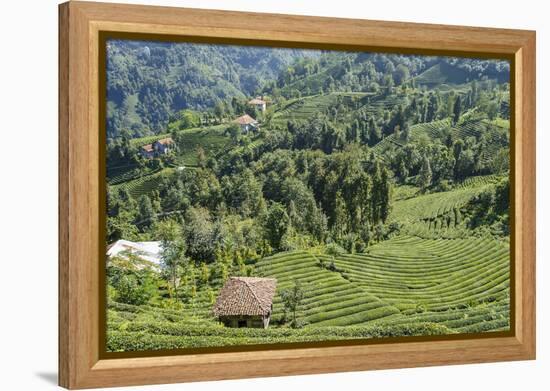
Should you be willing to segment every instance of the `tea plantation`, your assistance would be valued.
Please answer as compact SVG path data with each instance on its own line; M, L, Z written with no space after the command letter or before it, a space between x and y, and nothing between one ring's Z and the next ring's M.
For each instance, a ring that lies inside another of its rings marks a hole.
M211 303L204 292L200 291L195 301L180 311L114 303L110 305L108 344L110 349L149 349L197 347L285 342L293 342L415 335L429 335L509 330L510 323L509 247L489 237L474 239L439 239L435 240L404 236L375 245L365 254L320 255L304 251L285 252L260 260L255 267L259 275L278 278L277 294L274 301L274 327L267 329L232 329L223 327L211 315ZM306 292L298 315L305 325L302 329L281 328L275 327L284 312L280 294L283 290L292 286L298 280Z
M107 131L107 197L105 242L109 257L106 265L107 311L107 351L118 352L181 348L198 348L320 341L503 332L511 328L510 234L511 230L510 167L514 155L510 147L510 63L498 60L337 51L299 50L190 44L116 41L109 44ZM219 292L235 283L251 291L234 300ZM258 294L249 284L267 284Z

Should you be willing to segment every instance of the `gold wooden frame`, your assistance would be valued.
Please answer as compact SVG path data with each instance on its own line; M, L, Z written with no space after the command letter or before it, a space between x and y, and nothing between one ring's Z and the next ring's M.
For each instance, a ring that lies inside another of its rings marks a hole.
M59 331L59 384L70 389L83 388L317 373L530 359L535 357L535 32L529 31L313 17L82 2L72 1L59 6ZM514 104L511 115L513 143L512 195L514 200L512 254L513 328L511 336L425 341L414 340L344 346L310 347L287 349L194 354L167 356L104 359L99 351L100 287L101 246L99 232L101 199L99 195L102 151L99 134L99 35L103 31L190 37L216 42L228 41L289 46L327 47L428 54L467 54L482 57L503 57L512 59L512 97Z

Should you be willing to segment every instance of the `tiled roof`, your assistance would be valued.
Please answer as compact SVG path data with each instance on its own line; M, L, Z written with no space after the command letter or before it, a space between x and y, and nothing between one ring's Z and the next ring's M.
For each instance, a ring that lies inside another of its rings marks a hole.
M166 137L168 138L164 138L156 141L159 143L165 145L169 144L173 144L174 142L172 138L170 137Z
M272 302L276 287L276 279L272 278L242 277L230 277L221 290L214 306L213 311L215 316L230 316L249 315L266 316L271 310Z
M257 121L253 118L247 114L244 115L235 119L233 122L242 125L246 125L256 123Z

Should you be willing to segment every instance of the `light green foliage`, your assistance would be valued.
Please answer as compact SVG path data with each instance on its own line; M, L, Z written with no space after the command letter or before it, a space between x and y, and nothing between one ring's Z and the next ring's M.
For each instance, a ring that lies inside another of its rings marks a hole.
M295 280L292 288L285 290L281 291L280 296L284 306L285 312L285 317L289 312L292 318L290 325L294 328L299 328L300 324L297 318L296 314L304 297L304 292L302 288L299 280Z

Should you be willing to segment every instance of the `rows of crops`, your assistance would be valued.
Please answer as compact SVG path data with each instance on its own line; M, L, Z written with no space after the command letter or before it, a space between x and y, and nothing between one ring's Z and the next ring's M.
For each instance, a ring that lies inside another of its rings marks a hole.
M330 326L344 326L380 322L407 324L419 322L440 322L450 328L464 333L482 326L484 330L499 329L508 325L509 315L509 247L491 238L477 238L450 240L428 240L412 237L401 237L372 247L367 254L350 254L333 257L325 255L312 255L305 252L284 253L259 261L258 271L263 275L277 278L279 292L298 280L305 288L306 295L300 315L311 327ZM274 314L282 313L281 298L276 296ZM495 321L493 325L484 324L488 321Z
M118 185L133 180L138 179L141 177L153 174L161 170L158 168L153 169L147 168L141 168L127 166L117 172L115 171L111 173L108 177L108 181L109 185Z
M445 63L441 63L433 66L414 78L416 84L434 87L447 86L445 85L452 84L455 89L457 84L462 84L467 82L467 76L466 72L457 67Z
M212 297L200 288L194 300L177 310L165 309L154 306L134 306L111 303L109 309L108 345L111 350L135 350L186 347L195 347L283 342L313 341L410 335L447 334L508 330L510 323L509 282L509 246L490 238L444 239L428 240L410 236L401 236L370 247L366 254L342 254L335 257L302 251L283 252L260 260L256 265L255 274L277 278L277 288L272 319L273 326L268 329L234 329L222 327L212 316ZM277 326L284 314L280 292L291 287L298 280L305 293L297 315L306 327L298 330Z
M420 84L433 85L442 84L446 82L447 78L445 74L441 69L441 66L438 64L436 64L419 75L415 79L415 83Z
M405 233L423 238L465 238L472 235L464 222L467 217L467 205L473 197L493 186L504 177L496 174L468 178L461 182L451 185L453 190L422 195L417 187L411 186L398 186L394 192L394 202L390 220L404 223L401 230Z
M206 133L223 133L227 126L228 125L222 124L221 125L207 126L209 127L191 128L187 129L178 131L178 134L183 134ZM131 139L130 142L131 146L137 147L153 143L154 141L169 137L171 137L171 133L165 133Z
M110 190L116 191L119 189L124 189L128 191L131 196L137 199L142 195L146 195L151 193L152 191L156 189L162 176L169 175L174 172L174 168L165 168L157 172L134 179L123 183L110 186Z
M338 94L325 94L323 95L319 95L306 97L294 100L292 102L276 112L273 118L273 122L285 122L291 119L298 121L305 121L309 119L319 112L323 112L336 102Z
M398 309L399 313L379 319L378 322L390 322L394 324L417 322L440 322L450 328L462 332L470 332L478 329L489 330L503 328L509 326L509 283L510 259L508 246L489 237L448 240L441 239L429 240L412 237L400 237L371 248L367 254L352 254L339 256L332 260L342 276L353 284L359 285L369 296L373 296Z
M468 137L473 137L478 138L481 134L487 130L487 125L482 119L478 118L473 118L458 124L453 135L455 139L460 139L464 140Z
M338 273L333 272L321 267L318 258L306 252L293 252L291 253L282 253L262 260L257 266L258 274L277 278L278 292L288 288L297 280L301 283L305 291L305 299L299 314L303 321L319 326L340 326L358 324L399 312L396 308L369 294L357 284L350 283ZM274 312L275 319L280 318L284 312L280 296L278 294L274 301Z
M412 125L410 128L410 132L409 141L414 141L427 134L431 139L442 138L442 131L450 128L451 124L449 119L445 119L427 123L423 123ZM395 134L392 134L387 136L378 143L372 148L376 153L381 153L393 145L400 147L406 143L401 136L397 138Z
M446 119L412 125L409 134L409 142L413 142L421 139L427 137L432 140L439 139L443 142L446 142L447 133L451 136L453 140L460 140L465 141L468 137L472 137L478 140L483 136L485 141L485 146L479 157L480 161L485 164L490 163L499 151L503 148L508 148L509 142L507 137L509 124L509 121L489 121L485 117L477 115L468 115L457 124L453 126L450 119ZM394 134L390 134L383 139L372 148L375 152L381 154L387 150L395 147L399 148L403 146L407 143L404 139L402 134L398 136Z
M493 175L488 175L476 176L470 177L461 182L456 184L454 188L476 187L490 185L495 183L504 177L502 175L492 174Z
M300 329L270 327L269 329L241 328L227 328L212 320L194 316L182 315L182 311L167 310L156 307L124 305L110 303L108 312L107 351L136 351L165 349L260 344L318 341L326 341L359 338L363 339L391 337L395 336L440 335L454 333L451 329L439 324L428 322L392 325L378 324L343 327L307 327Z
M390 95L381 94L376 96L365 96L360 102L364 105L360 108L363 110L369 115L373 115L384 111L385 110L392 110L396 107L405 103L407 98L405 95L398 95L394 94Z
M390 216L390 220L394 220L402 222L412 222L420 220L435 218L455 209L460 208L466 204L473 197L483 191L484 186L467 186L465 187L445 192L433 193L395 202Z
M309 96L293 100L278 109L275 113L273 119L273 123L284 123L291 119L297 121L305 121L315 116L317 113L326 111L330 107L336 104L340 99L343 104L348 105L352 105L355 101L359 105L364 104L364 100L368 94L360 92L336 92L328 94ZM387 104L390 105L389 101Z
M479 117L464 121L456 126L453 132L453 139L460 139L464 140L468 137L473 137L479 140L482 135L485 139L485 147L480 158L483 163L487 163L492 160L497 152L502 148L509 148L509 142L508 138L509 128L509 122L500 122L497 124L484 118L479 118Z

